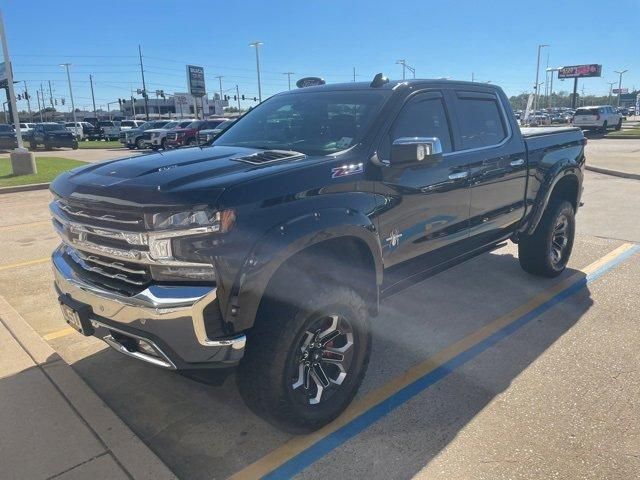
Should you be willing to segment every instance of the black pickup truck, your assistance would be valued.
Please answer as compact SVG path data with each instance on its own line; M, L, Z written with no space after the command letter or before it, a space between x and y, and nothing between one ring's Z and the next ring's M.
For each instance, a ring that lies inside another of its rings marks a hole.
M533 274L551 277L562 273L571 253L582 188L585 138L579 128L519 128L503 90L493 85L441 80L389 81L379 75L371 82L308 87L275 95L249 112L209 145L93 164L61 174L51 185L53 222L64 243L52 254L56 290L66 321L83 334L97 336L122 353L157 366L195 376L236 367L239 390L250 407L280 427L293 431L311 431L333 420L348 406L364 378L371 351L370 318L377 315L380 300L392 292L470 257L495 248L508 239L518 244L521 268Z

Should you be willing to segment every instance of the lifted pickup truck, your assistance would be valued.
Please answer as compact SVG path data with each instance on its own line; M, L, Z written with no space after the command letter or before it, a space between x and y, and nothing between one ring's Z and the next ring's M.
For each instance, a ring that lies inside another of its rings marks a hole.
M253 109L216 139L212 145L93 164L61 174L51 185L53 222L64 243L52 254L56 290L66 321L83 334L97 336L123 354L163 368L204 375L208 370L238 367L238 387L248 406L282 428L295 432L315 430L338 416L350 403L363 380L371 352L370 318L377 315L380 298L435 272L512 240L518 244L520 266L531 274L552 277L563 272L573 248L576 215L582 191L585 138L577 128L519 128L503 90L493 85L441 80L388 81L379 74L372 82L315 86L277 94Z

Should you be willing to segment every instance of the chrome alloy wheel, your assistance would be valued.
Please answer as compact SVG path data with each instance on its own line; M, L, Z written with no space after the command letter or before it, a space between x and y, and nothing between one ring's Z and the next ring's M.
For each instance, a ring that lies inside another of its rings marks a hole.
M344 381L348 374L353 357L353 348L354 340L353 331L347 320L337 315L333 315L316 320L304 333L298 354L295 358L297 373L291 386L294 391L299 393L299 399L310 405L315 405L330 397Z
M550 259L553 266L556 267L562 264L569 241L569 223L568 219L565 215L561 215L557 218L552 235L552 241L550 253Z

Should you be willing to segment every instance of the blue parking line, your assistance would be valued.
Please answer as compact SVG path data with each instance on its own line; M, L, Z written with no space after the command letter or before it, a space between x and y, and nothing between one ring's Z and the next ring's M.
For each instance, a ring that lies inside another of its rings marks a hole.
M559 303L564 301L601 276L635 254L640 250L640 245L635 245L629 249L590 274L578 280L545 302L488 337L453 358L397 392L336 431L328 435L263 477L270 480L275 479L288 479L299 473L397 408L428 388L503 339L509 336Z

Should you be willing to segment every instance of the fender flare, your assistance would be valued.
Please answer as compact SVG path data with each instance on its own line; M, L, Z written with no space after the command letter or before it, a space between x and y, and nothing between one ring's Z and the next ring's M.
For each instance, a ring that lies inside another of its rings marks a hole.
M225 314L225 320L233 324L235 331L242 331L253 326L260 302L269 282L280 266L294 255L311 246L330 239L352 237L364 242L367 246L373 258L377 288L381 285L383 276L382 250L375 226L368 216L349 208L324 208L298 217L292 218L274 227L258 240L237 275L230 295Z
M575 177L578 184L578 197L575 201L579 204L583 174L580 166L573 161L567 159L553 165L552 169L545 173L545 179L541 184L533 204L533 209L529 216L528 220L523 226L520 231L527 235L532 235L541 220L543 215L547 208L554 190L558 183L565 178L571 176Z

